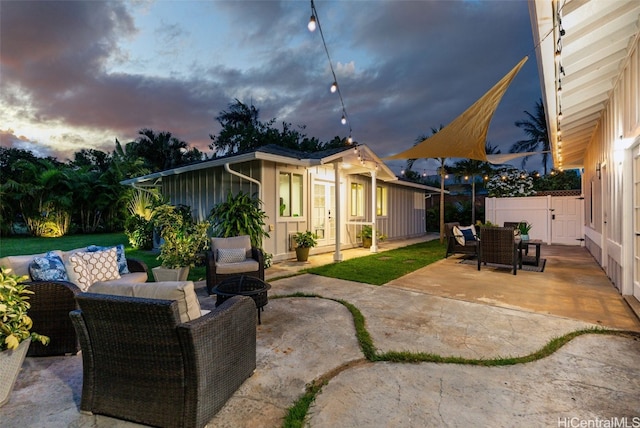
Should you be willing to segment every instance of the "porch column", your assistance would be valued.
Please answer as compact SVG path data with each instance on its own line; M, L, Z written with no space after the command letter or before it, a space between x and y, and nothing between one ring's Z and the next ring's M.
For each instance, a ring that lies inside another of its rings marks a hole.
M377 191L376 180L377 178L375 169L371 169L371 184L372 190L371 197L372 205L371 203L372 235L372 243L370 249L371 253L378 253L377 240L377 230L376 226L377 206Z
M341 217L342 210L341 203L341 184L340 161L333 162L334 170L334 177L335 183L334 187L335 199L335 238L335 243L334 262L339 262L343 260L343 257L341 253L341 232L343 223Z

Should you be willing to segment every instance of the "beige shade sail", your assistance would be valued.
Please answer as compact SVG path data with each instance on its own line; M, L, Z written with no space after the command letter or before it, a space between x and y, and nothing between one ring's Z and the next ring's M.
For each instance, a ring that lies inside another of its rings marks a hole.
M499 103L510 84L529 57L524 57L516 66L486 93L465 111L448 125L435 134L403 152L390 156L384 159L452 158L465 158L491 162L486 153L486 137L491 120ZM517 156L525 156L529 153L522 153Z

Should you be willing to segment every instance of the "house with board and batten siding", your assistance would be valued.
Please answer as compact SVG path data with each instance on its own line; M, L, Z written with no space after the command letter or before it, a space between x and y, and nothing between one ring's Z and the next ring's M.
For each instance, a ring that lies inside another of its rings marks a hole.
M334 251L334 261L342 260L341 250L360 245L359 233L364 225L371 225L388 239L406 239L426 234L425 217L425 196L432 193L439 193L440 189L399 179L366 145L343 147L312 153L300 152L269 144L251 152L226 156L126 180L121 183L138 188L157 187L163 196L174 205L182 204L190 207L195 218L202 220L208 216L212 207L225 200L229 191L236 195L239 191L260 197L267 217L267 230L270 236L263 243L264 250L272 255L275 262L295 257L291 238L296 232L310 230L318 236L318 245L311 253ZM377 252L377 243L373 242L371 252Z

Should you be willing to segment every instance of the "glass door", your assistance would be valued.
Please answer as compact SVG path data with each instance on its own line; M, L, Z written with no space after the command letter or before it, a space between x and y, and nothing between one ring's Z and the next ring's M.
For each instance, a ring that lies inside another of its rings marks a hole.
M334 184L330 182L316 181L313 187L312 227L312 232L316 234L318 238L318 245L329 245L335 243L335 188Z

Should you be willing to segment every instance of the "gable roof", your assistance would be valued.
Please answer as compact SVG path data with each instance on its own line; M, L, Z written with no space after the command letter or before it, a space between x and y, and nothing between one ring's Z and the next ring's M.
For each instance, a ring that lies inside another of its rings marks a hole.
M369 173L373 170L377 170L377 178L383 181L394 181L398 180L394 173L382 162L378 156L365 145L334 148L316 152L304 152L270 144L245 153L237 153L178 167L171 169L121 181L122 185L147 184L156 184L163 177L177 175L187 172L222 166L226 164L234 164L248 162L254 160L263 160L305 167L317 166L341 161L344 171L350 174L362 174ZM418 185L426 190L429 186Z

